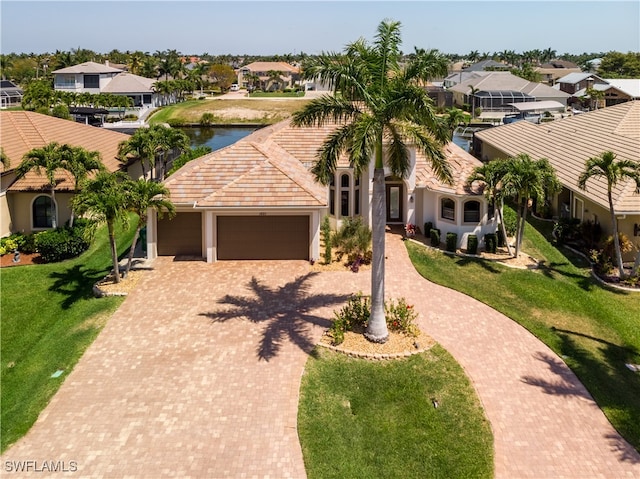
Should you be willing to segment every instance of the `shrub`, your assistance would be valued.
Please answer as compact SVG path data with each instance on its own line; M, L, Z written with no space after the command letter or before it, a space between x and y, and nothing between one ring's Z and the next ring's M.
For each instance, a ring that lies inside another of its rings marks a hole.
M451 232L450 232L446 234L446 250L450 252L455 252L457 248L457 233Z
M430 234L430 232L433 227L433 223L429 221L424 223L424 227L423 231L425 236L431 235Z
M559 244L574 241L580 237L580 220L576 218L561 218L553 224L553 234Z
M358 259L361 263L371 249L372 232L369 227L365 226L360 217L353 218L345 218L340 228L333 237L333 242L339 249L342 254L346 254L350 263L354 263Z
M387 325L389 330L402 333L414 337L418 336L418 328L414 323L417 318L417 314L411 305L407 305L405 298L400 298L396 301L392 300L388 303L385 302L385 313Z
M602 239L602 230L601 225L590 220L581 223L581 231L582 237L586 244L588 248L592 248L596 245L600 243Z
M485 248L486 252L491 253L496 253L497 249L497 234L493 233L489 233L484 235Z
M200 122L200 124L204 126L208 126L212 125L215 121L216 118L214 114L210 112L206 112L201 115Z
M55 106L54 106L52 110L52 116L63 119L67 119L67 120L71 119L71 117L68 106L64 104L60 104Z
M335 318L330 330L335 345L343 343L344 338L344 333L358 327L366 328L370 315L371 310L369 297L360 292L351 296L344 307L335 314Z
M325 216L322 223L321 228L321 233L322 239L324 243L324 251L323 256L325 264L330 264L332 261L332 243L330 222L328 216Z
M85 225L75 226L71 229L67 228L58 228L54 230L46 231L37 234L35 241L36 248L44 262L56 262L75 257L79 255L89 247L90 243L85 234Z
M477 254L478 246L478 239L476 235L469 235L467 239L467 253L469 254L473 254L473 255Z
M436 228L432 228L430 231L430 238L431 246L435 247L439 247L440 245L440 230Z
M515 236L517 229L517 215L516 211L506 206L503 210L503 220L508 237L509 236Z
M185 125L185 121L181 119L174 118L167 120L167 122L171 127L180 127Z

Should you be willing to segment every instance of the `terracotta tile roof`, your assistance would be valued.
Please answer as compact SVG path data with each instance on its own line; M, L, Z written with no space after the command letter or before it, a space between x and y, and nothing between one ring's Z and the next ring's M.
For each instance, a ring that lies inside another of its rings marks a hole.
M534 159L547 158L555 169L560 180L566 188L578 192L608 210L606 181L592 178L587 185L587 190L583 193L577 186L578 178L584 169L586 160L609 150L614 152L619 158L640 162L640 101L631 101L625 103L538 125L523 121L489 129L476 133L477 138L503 152L505 156L514 156L521 153L527 153ZM635 193L635 183L627 182L618 185L613 191L614 205L617 214L640 214L640 194Z
M327 206L327 188L317 183L309 171L316 157L316 152L329 133L336 128L335 124L320 127L300 128L292 127L288 120L259 130L230 146L189 162L165 182L173 202L206 207L236 207ZM455 194L482 194L481 185L474 184L472 188L467 188L466 179L473 168L482 163L451 142L446 148L447 157L454 173L454 186L444 185L433 178L429 163L424 156L418 155L416 161L417 186ZM339 166L348 167L348 160L345 156Z
M197 206L210 207L241 207L262 206L267 207L298 206L313 206L320 207L326 205L326 190L314 181L310 172L296 159L279 146L270 136L273 131L283 128L284 124L263 128L228 147L209 154L190 162L169 178L165 183L171 194L172 201L176 203L193 203Z
M119 142L129 139L129 135L27 111L0 111L0 144L10 161L10 170L17 167L25 154L34 148L40 148L54 141L59 143L83 147L90 151L99 151L103 162L109 171L117 171L123 166L116 158ZM31 171L23 178L13 183L8 190L12 191L39 190L48 189L45 177ZM57 188L61 190L68 190L73 188L73 183L70 176L61 170L59 176L59 184Z
M241 70L248 69L253 72L267 72L271 70L275 71L279 71L293 73L299 73L300 69L286 62L255 62L245 65L240 68Z
M467 179L470 175L475 167L482 166L482 162L452 142L445 147L445 154L453 176L453 184L449 185L438 180L434 174L432 169L430 163L422 153L417 152L416 157L416 187L426 188L430 190L457 195L480 195L483 191L483 184L475 181L471 186L467 185Z

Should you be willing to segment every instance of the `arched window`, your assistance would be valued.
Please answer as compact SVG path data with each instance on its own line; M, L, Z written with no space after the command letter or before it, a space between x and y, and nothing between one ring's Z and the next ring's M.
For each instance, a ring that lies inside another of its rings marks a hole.
M472 201L468 201L464 203L464 223L478 223L480 220L480 202L473 200Z
M52 226L53 215L55 214L54 208L51 197L43 195L35 199L32 205L32 210L33 228L51 228Z
M443 198L441 201L441 217L448 220L455 221L455 203L452 199L448 198Z
M330 215L335 215L335 180L333 176L332 176L330 180L330 196L329 200L330 206Z
M340 179L341 189L340 193L341 205L341 217L349 217L350 189L350 178L348 174L342 174Z

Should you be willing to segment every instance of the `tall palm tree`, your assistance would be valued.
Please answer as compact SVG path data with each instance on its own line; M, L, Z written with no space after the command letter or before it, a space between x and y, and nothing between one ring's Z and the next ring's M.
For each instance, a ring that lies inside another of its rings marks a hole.
M169 191L163 184L149 181L142 178L135 181L130 181L125 184L128 191L128 201L127 206L129 211L134 212L138 217L138 221L135 233L130 250L126 268L124 275L126 276L130 270L135 250L141 229L146 225L148 210L153 209L157 211L158 217L162 218L166 211L171 218L175 215L175 207L169 199Z
M636 184L637 189L640 189L640 164L632 160L618 160L616 154L610 151L605 151L598 156L590 158L586 161L584 170L578 180L578 185L582 190L586 190L586 184L590 179L601 177L605 179L607 183L607 194L611 219L617 266L618 266L620 279L625 279L622 256L619 239L618 229L613 200L613 190L618 183L629 180L633 180Z
M182 154L190 149L190 141L188 137L183 131L173 128L160 125L155 125L150 128L150 133L153 139L155 152L161 155L162 170L158 173L157 178L160 180L164 179L165 174L167 170L167 163L169 158L169 154L174 150L178 150L178 154Z
M545 200L547 196L561 190L561 185L553 168L547 159L532 160L529 155L522 153L515 157L511 157L506 160L505 169L502 176L503 188L506 195L515 198L517 206L517 224L515 257L518 257L521 249L528 209L532 200Z
M87 214L99 223L107 223L112 260L114 279L116 283L120 283L120 276L115 231L117 223L126 224L128 220L127 207L129 200L126 185L129 180L126 174L119 172L112 173L101 171L92 179L86 181L81 191L71 199L73 209L80 215Z
M361 39L347 46L344 54L325 53L310 61L305 70L306 79L316 78L332 87L335 95L324 95L312 101L293 115L292 123L296 126L312 126L338 122L336 130L329 135L320 149L312 172L321 184L329 184L337 166L339 155L347 153L355 175L359 176L374 161L372 209L373 250L371 297L372 311L366 334L369 341L386 342L388 335L384 312L385 202L385 164L395 176L406 177L410 166L409 144L414 145L429 158L436 174L443 180L451 181L451 173L442 149L451 136L444 122L438 119L432 102L425 91L418 83L446 73L446 58L431 51L432 59L414 58L401 65L400 36L400 22L385 20L378 27L374 43L370 44Z
M475 181L482 181L485 185L484 190L484 194L488 201L493 202L505 241L509 256L513 255L511 247L507 239L506 227L503 216L504 198L503 179L507 171L507 163L502 160L494 160L475 168L467 180L469 185Z
M63 168L62 157L62 146L56 142L52 142L40 148L35 148L31 150L24 155L21 163L16 169L16 178L23 178L27 173L33 170L40 175L44 170L50 190L52 206L52 227L57 228L55 193L55 188L59 180L56 176L56 172Z
M469 85L469 92L470 104L472 119L475 119L475 110L476 110L475 106L476 102L475 100L475 96L480 90L471 85Z
M118 146L118 160L125 163L131 160L135 160L139 161L142 169L142 177L146 179L150 170L152 177L155 164L155 148L148 128L138 128L130 138L121 142Z
M96 151L89 151L81 147L76 147L64 144L61 148L61 167L69 172L74 177L74 192L77 193L79 191L81 183L86 180L90 172L95 171L100 171L105 169L104 165L101 160L100 152ZM75 213L72 207L69 225L71 228L73 225Z

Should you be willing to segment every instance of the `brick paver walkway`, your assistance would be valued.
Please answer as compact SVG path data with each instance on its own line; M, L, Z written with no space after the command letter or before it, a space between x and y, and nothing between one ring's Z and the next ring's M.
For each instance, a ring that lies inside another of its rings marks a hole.
M305 478L304 465L295 427L300 378L307 355L332 317L333 311L352 292L369 290L369 274L344 272L311 274L305 262L246 262L210 264L159 258L140 284L110 320L28 434L2 456L2 477L90 477ZM411 266L399 236L388 234L387 296L405 296L421 314L421 326L454 355L472 379L495 433L496 478L609 478L640 477L640 456L618 436L579 382L559 358L518 325L478 302L422 280ZM75 465L76 473L8 474L7 462L27 460L41 470L44 460Z

